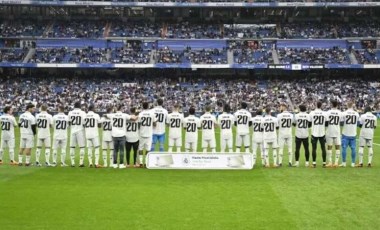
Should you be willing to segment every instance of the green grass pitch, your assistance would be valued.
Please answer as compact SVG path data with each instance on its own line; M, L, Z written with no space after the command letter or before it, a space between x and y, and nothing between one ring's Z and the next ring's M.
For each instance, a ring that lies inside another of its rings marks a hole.
M304 155L301 151L301 166L297 168L289 168L269 169L258 167L251 171L167 170L127 169L123 170L108 168L99 169L87 168L74 168L20 167L7 165L9 152L4 153L5 164L0 167L0 229L7 229L379 229L380 195L380 129L376 130L373 168L354 168L324 169L320 167L321 155L318 153L319 167L315 169L304 167ZM365 151L365 162L367 162L367 151ZM67 164L70 159L67 153ZM45 157L41 153L41 161ZM283 162L287 162L286 154ZM350 154L347 161L350 163ZM34 161L34 150L32 160Z

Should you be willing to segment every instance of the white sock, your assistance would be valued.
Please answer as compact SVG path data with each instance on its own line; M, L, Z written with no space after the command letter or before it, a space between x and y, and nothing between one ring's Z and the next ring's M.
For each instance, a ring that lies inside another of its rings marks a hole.
M278 156L278 163L281 164L282 164L283 160L283 150L281 147L278 152L279 153Z
M215 148L211 148L211 152L214 153L216 153L216 149Z
M95 165L99 165L99 159L100 153L98 152L100 152L99 148L95 148Z
M84 164L84 160L85 152L84 148L80 148L80 165L83 165Z
M276 166L277 162L277 149L273 149L273 155L274 163Z
M18 159L19 157L19 163L22 163L23 161L23 155L21 154L20 153Z
M290 148L289 150L289 154L288 152L289 159L289 163L292 163L293 161L293 154Z
M53 156L52 154L53 163L56 163L57 161L57 150L53 150Z
M368 149L369 154L368 159L368 163L371 164L372 163L373 153L373 149L374 148L370 147Z
M363 164L363 163L364 148L363 147L359 147L359 152L358 150L359 156L359 164Z
M203 153L206 153L207 152L207 148L203 148Z
M38 148L36 150L36 162L40 162L40 156L41 150L42 149Z
M257 164L256 163L256 152L254 150L253 157L253 165Z
M49 163L50 161L50 150L49 149L45 149L45 162Z
M61 150L61 163L65 164L63 163L65 163L66 155L66 151L65 150Z
M75 148L71 148L70 151L71 164L74 165L75 165Z
M88 147L88 149L87 154L88 152L88 157L89 165L92 165L93 163L92 154L93 156L93 148L92 147Z
M340 150L336 150L335 153L335 164L338 164L339 162L340 154Z
M228 152L231 153L233 152L233 149L231 148L229 148Z
M245 148L245 153L249 153L250 151L249 147Z
M107 163L107 150L103 150L102 153L103 163L105 167L106 165L106 168L108 164ZM112 162L111 163L112 165Z
M332 163L332 150L327 150L327 155L328 163Z
M3 158L3 150L0 150L0 160L4 159Z
M10 149L9 153L10 157L10 161L14 162L14 154L13 150L11 151Z
M264 155L265 161L265 165L269 165L269 153L268 155L269 150L267 149L265 149Z
M181 151L181 147L177 147L176 151L177 149L177 153L180 153Z
M29 164L30 162L31 155L30 157L30 155L26 155L26 164Z
M168 152L170 153L174 152L172 151L173 147L168 147Z
M143 154L140 154L138 158L139 159L139 163L142 164L143 164Z

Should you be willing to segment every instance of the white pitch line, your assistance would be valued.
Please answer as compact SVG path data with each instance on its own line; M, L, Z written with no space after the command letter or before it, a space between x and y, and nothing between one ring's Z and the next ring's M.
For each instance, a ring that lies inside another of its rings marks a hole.
M373 145L375 145L380 146L380 144L376 143L373 143Z

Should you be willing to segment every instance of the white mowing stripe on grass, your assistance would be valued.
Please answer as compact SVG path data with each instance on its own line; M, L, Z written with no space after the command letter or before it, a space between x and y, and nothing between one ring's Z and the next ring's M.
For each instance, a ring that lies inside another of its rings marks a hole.
M375 145L380 146L380 144L376 143L373 143L373 145Z

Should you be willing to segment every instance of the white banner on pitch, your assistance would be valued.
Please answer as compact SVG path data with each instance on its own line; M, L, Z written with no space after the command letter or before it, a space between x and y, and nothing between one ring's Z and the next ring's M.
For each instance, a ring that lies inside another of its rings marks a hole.
M236 170L249 170L253 168L253 158L252 154L242 153L215 153L211 154L203 153L170 153L150 152L147 156L147 168L150 169L213 169Z

